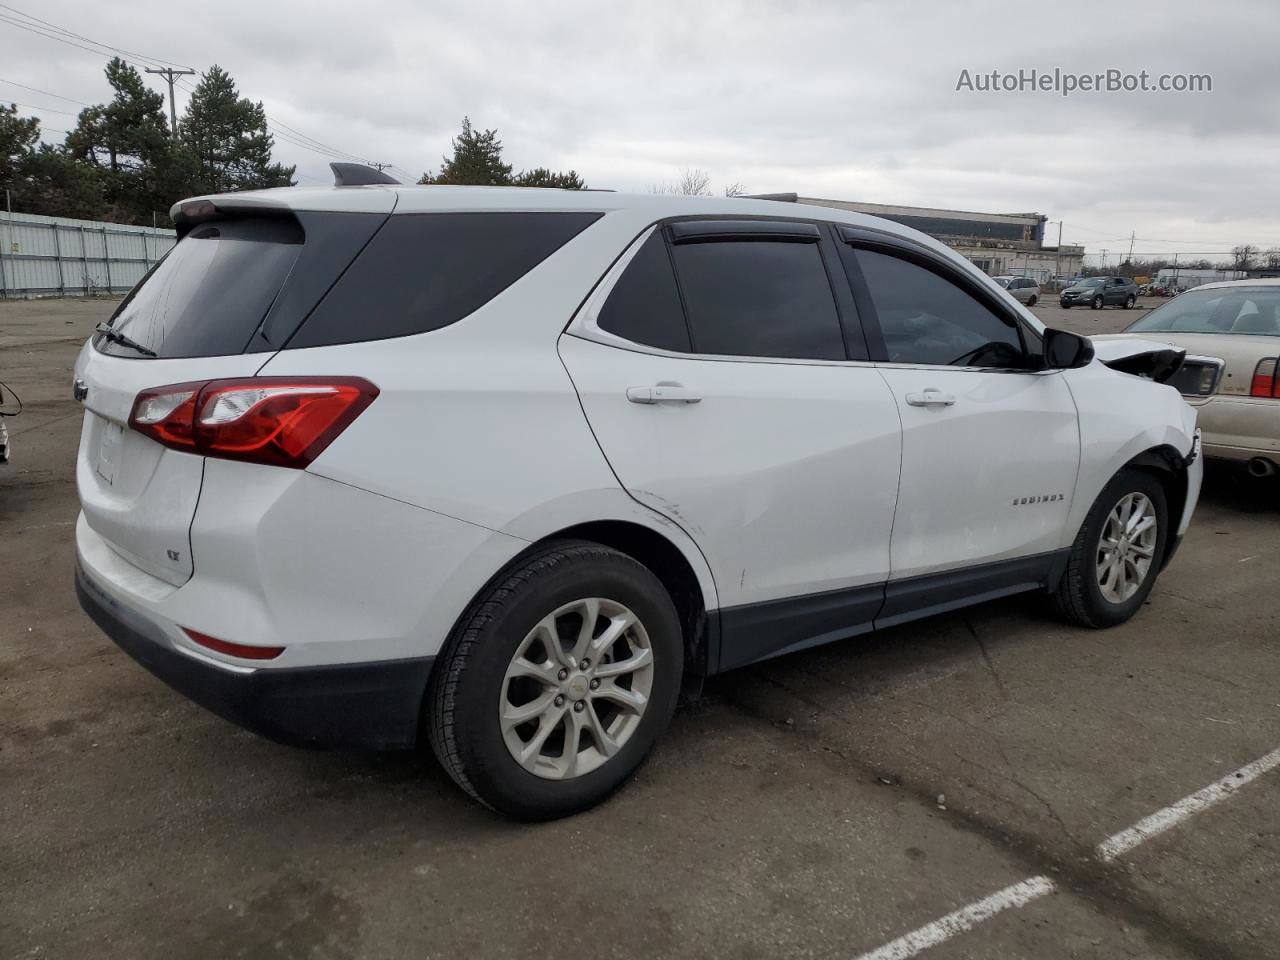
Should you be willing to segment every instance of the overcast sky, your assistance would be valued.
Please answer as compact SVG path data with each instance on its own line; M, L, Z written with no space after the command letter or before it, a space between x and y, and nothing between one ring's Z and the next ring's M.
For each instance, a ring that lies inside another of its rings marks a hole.
M678 178L682 166L706 169L716 192L737 181L754 192L794 191L811 196L995 212L1035 211L1065 222L1063 240L1116 252L1137 232L1136 252L1219 252L1241 242L1280 247L1280 95L1280 6L1269 0L1246 3L1057 3L695 2L409 2L329 3L322 0L111 0L12 0L0 17L15 18L13 7L99 42L201 69L218 62L277 121L342 152L394 164L402 175L437 167L465 113L477 127L496 128L514 167L574 168L593 186L643 191ZM104 57L0 23L0 78L89 103L105 100ZM960 75L1020 70L1211 74L1210 93L957 92ZM278 139L277 158L297 165L301 184L331 183L326 157ZM0 98L74 113L78 105L0 82ZM59 131L75 125L75 115L23 108Z

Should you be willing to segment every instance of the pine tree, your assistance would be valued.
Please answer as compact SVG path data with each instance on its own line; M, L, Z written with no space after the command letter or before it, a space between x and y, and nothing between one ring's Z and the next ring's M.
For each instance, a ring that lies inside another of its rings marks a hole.
M0 105L0 189L8 187L12 190L35 151L35 145L39 138L39 119L19 117L16 105Z
M295 168L271 162L274 139L268 129L263 105L240 97L233 78L215 64L203 74L188 104L180 125L180 140L193 155L196 168L192 193L214 193L292 185Z
M579 190L584 189L586 185L580 176L573 169L566 172L554 172L546 168L539 167L528 171L523 171L514 178L513 182L514 186L529 187L546 187Z
M463 117L461 134L452 141L453 153L452 157L442 157L443 163L439 174L425 173L418 182L422 184L510 185L512 181L511 174L511 165L503 163L501 158L502 144L497 138L495 130L475 131L468 117Z
M453 156L445 156L439 173L425 172L419 180L418 184L554 187L569 189L583 189L585 184L575 171L555 172L541 166L512 176L512 165L502 162L502 143L497 137L496 130L475 131L468 116L463 118L461 133L452 142Z
M29 213L92 220L102 219L108 215L107 206L102 193L103 180L93 166L75 160L65 149L45 144L33 154L26 166L14 200L14 209ZM151 220L149 215L145 218L136 218L134 222L150 226ZM167 213L167 207L161 207L160 212Z
M67 135L66 154L90 168L100 182L98 191L107 207L100 215L115 221L150 224L155 213L166 214L170 206L185 193L192 166L170 134L162 95L148 88L137 70L118 58L111 59L104 73L115 94L109 103L86 108L80 114L75 128ZM44 157L41 166L47 176L61 172L71 177L64 187L76 196L86 197L84 175L61 166L53 156Z

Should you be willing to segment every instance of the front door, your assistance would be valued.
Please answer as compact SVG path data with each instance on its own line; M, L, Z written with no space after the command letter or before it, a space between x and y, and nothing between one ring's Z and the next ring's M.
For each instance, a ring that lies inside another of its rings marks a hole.
M1060 372L1035 370L1033 332L962 286L957 277L881 248L846 252L853 280L865 290L883 343L880 370L894 397L903 425L902 479L891 546L891 581L881 623L890 622L909 605L930 607L930 594L944 606L948 597L1010 591L1044 577L1049 555L1071 540L1065 527L1079 463L1077 413L1070 390ZM920 585L919 597L893 587L895 582L914 581Z

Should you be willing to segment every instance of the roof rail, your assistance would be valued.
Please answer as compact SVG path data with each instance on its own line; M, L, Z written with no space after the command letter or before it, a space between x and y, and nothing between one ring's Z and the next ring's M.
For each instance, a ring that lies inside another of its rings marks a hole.
M330 162L330 167L334 174L334 185L338 187L383 184L392 184L399 185L401 182L379 169L364 164L341 162Z
M775 193L749 194L739 195L743 199L752 199L767 200L781 202L797 202L798 198L798 194L793 192L788 193Z

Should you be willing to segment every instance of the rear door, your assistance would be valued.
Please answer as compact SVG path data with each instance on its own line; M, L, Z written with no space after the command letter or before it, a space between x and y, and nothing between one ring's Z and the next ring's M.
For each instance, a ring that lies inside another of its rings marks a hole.
M1062 546L1079 458L1077 412L1070 392L1060 373L1033 370L1039 341L1009 310L937 255L880 241L863 242L854 231L844 249L844 259L858 295L881 372L892 391L904 427L902 476L891 550L892 575L882 625L922 599L894 589L894 581L987 566L995 582L1019 577L1017 559L1041 556ZM971 593L985 592L980 577L961 588Z
M77 484L85 521L111 548L145 572L175 586L184 583L194 571L188 535L203 480L203 457L166 448L126 426L138 392L155 386L255 375L274 347L261 337L265 318L301 318L363 242L385 218L385 214L293 215L279 211L245 216L224 215L193 225L169 254L133 289L108 322L114 340L98 333L83 349L75 367L76 392L86 408L77 465ZM320 264L305 265L304 250Z
M637 241L608 275L560 341L560 351L604 454L628 493L684 528L705 552L722 602L723 645L719 664L726 668L870 624L882 600L898 475L900 432L893 396L870 363L847 288L833 293L827 270L840 270L824 228L773 221L682 222L653 229Z

